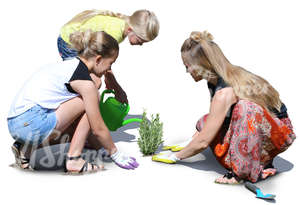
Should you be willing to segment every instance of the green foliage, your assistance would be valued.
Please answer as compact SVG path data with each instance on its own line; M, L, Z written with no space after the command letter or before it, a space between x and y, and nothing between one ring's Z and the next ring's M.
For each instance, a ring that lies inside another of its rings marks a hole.
M140 136L138 139L138 143L140 150L144 155L145 156L154 154L155 152L158 148L161 143L163 143L162 136L163 138L163 123L160 122L160 118L158 113L156 115L155 119L153 115L151 115L151 121L147 119L147 114L145 110L143 113L142 123L141 121L139 131Z

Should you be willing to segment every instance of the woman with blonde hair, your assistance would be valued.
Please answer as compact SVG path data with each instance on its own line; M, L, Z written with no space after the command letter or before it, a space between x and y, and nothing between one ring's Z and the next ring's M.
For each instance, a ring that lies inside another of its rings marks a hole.
M110 35L120 44L127 36L131 45L141 45L146 42L154 40L157 36L159 32L159 23L157 17L153 12L146 10L137 10L130 16L105 10L87 10L80 13L73 18L61 28L60 35L58 38L58 49L61 56L64 60L76 57L78 53L76 49L70 48L70 34L76 31L84 31L90 29L93 31L103 31ZM128 102L126 94L116 80L111 70L105 76L106 88L115 90L116 99L122 102Z
M208 87L211 95L211 101L209 113L203 116L197 123L196 127L197 131L193 136L193 138L179 145L167 146L163 149L168 149L179 152L171 154L162 153L153 157L153 160L168 163L174 163L179 160L187 158L199 153L210 146L216 158L228 171L223 177L218 178L215 182L229 184L239 183L243 180L248 180L254 182L260 179L264 179L276 173L276 169L272 166L272 161L275 156L284 151L290 146L296 137L293 131L292 125L287 113L287 108L280 100L278 92L264 79L238 66L231 64L224 55L218 45L214 42L211 34L206 32L192 32L189 38L185 40L181 49L182 59L187 71L193 78L197 82L203 79L207 80Z
M75 32L70 35L70 43L78 52L79 56L70 60L48 65L43 67L33 74L26 82L16 96L10 108L7 120L10 134L16 140L11 149L15 155L17 165L24 169L31 167L29 163L32 152L39 147L51 144L58 137L69 128L73 129L73 134L69 149L65 161L65 171L69 173L79 173L100 171L102 167L96 164L88 162L82 158L81 154L87 139L97 149L103 147L108 151L111 159L119 166L126 169L134 169L139 166L135 159L125 154L116 147L108 130L101 116L99 108L99 97L98 89L101 85L101 81L97 81L90 75L93 74L100 78L109 70L118 57L119 51L119 47L117 41L109 35L102 31L94 31L88 30L83 32ZM72 127L75 121L77 121L76 126Z

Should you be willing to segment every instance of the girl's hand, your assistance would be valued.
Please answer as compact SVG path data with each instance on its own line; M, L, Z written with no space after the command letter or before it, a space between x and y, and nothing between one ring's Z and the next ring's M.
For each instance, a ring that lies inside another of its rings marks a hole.
M138 167L139 165L136 161L136 159L132 157L130 157L118 150L113 154L112 153L111 158L115 163L115 164L122 168L127 169L134 169Z
M119 102L128 104L128 102L127 95L123 89L119 90L115 90L115 96L116 98Z
M125 92L118 83L114 76L113 72L110 70L106 72L105 76L105 80L106 88L115 91L115 96L118 101L122 103L127 103L128 105L128 101L127 96Z
M106 87L106 89L113 90L114 88L114 84L111 79L110 81L110 78L106 76L108 76L108 74L105 74L105 79L104 80Z

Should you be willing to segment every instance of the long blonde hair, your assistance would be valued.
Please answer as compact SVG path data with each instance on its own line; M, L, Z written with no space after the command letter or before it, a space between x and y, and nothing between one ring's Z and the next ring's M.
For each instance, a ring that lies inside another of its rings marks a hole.
M70 40L71 46L72 48L77 50L79 56L84 57L82 58L88 59L97 55L100 55L105 58L113 56L115 53L119 51L119 45L117 41L112 37L106 33L102 31L97 31L88 30L84 31L77 31L71 34L70 36Z
M130 16L106 10L99 10L93 9L95 10L87 10L80 13L74 17L68 22L64 25L68 25L74 23L83 23L88 20L98 15L108 16L115 17L125 20L126 22L129 26L135 33L135 34L141 38L146 41L150 41L154 40L157 36L159 32L159 22L155 14L154 13L147 10L140 10L136 11Z
M189 60L190 60L192 64L196 64L200 67L205 69L209 73L213 76L218 76L222 77L227 84L232 87L236 95L241 99L246 99L256 103L268 110L272 115L272 107L280 111L281 101L279 97L279 93L270 85L268 81L259 76L252 73L239 66L233 65L229 61L224 55L220 48L213 40L213 36L206 31L202 32L196 32L191 33L190 37L186 39L181 48L181 52L187 54L184 56L189 56Z

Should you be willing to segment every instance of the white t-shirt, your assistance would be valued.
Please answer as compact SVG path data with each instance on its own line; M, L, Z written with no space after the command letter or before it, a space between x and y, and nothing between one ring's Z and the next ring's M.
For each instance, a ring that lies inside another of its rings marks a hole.
M43 67L36 72L27 80L23 86L19 91L13 101L8 114L8 119L19 115L23 113L32 107L36 105L40 105L42 107L50 109L54 109L58 108L60 104L73 98L79 95L75 92L73 93L67 88L66 84L68 84L75 71L76 73L81 72L81 75L85 76L91 80L90 75L89 77L88 69L84 63L78 59L76 58L70 60L64 61L58 63L47 65Z

